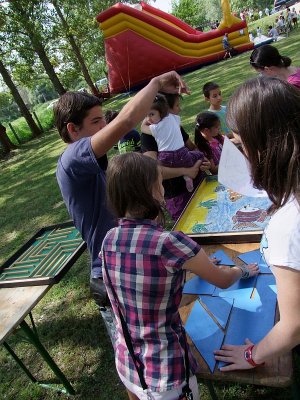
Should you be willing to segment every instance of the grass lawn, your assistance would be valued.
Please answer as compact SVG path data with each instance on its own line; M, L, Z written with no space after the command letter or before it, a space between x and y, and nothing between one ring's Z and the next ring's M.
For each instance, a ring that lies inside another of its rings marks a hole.
M35 320L42 342L65 374L69 378L77 393L73 398L88 400L118 400L127 399L125 392L116 375L111 345L96 307L89 294L89 279L88 256L84 254L59 284L55 285L34 310ZM51 224L67 221L68 216L60 195L55 176L57 158L65 146L54 129L12 152L7 159L0 161L1 172L0 179L0 237L0 263L6 259L38 230L42 227ZM220 84L225 104L235 88L245 80L256 75L249 65L249 53L245 53L237 57L208 66L184 76L192 91L191 95L185 97L182 103L183 110L182 115L183 125L193 138L194 116L209 107L203 100L202 87L207 81L214 80ZM41 400L60 399L64 396L31 384L23 372L15 363L9 354L1 346L0 351L0 399L21 400ZM291 399L290 389L255 388L248 386L216 384L220 399ZM10 337L9 342L16 352L39 380L53 380L53 375L30 345L20 341L16 335ZM300 65L299 41L300 37L300 30L292 32L288 38L275 44L283 55L291 56L294 65ZM112 100L104 104L106 108L120 109L126 100L118 101ZM210 399L207 388L200 382L202 400Z

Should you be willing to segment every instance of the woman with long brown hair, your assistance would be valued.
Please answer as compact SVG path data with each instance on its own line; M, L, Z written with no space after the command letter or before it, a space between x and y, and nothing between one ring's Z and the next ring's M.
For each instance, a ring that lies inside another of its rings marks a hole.
M300 91L283 80L275 78L268 78L262 76L248 81L238 88L229 101L227 109L227 121L234 134L240 137L245 154L250 164L252 178L255 186L266 191L273 204L270 209L271 217L262 237L261 252L266 262L270 267L276 279L278 304L280 315L280 320L260 342L255 344L246 339L245 344L240 346L224 345L221 350L215 350L215 359L230 364L220 369L224 371L253 368L275 356L279 356L291 350L300 343L300 318L298 310L300 309Z

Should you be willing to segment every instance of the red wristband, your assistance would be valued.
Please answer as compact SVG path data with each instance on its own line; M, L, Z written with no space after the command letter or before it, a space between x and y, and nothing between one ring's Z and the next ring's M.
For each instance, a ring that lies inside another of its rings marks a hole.
M252 351L254 347L254 344L246 348L244 352L244 359L250 364L254 367L255 367L266 364L264 362L259 364L258 364L253 360L252 355Z

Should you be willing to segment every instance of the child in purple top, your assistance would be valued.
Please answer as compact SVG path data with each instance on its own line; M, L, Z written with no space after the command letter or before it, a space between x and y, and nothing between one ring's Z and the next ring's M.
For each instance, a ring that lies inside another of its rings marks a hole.
M142 124L142 132L152 135L156 140L158 148L158 158L163 166L174 167L190 167L194 165L196 161L204 159L203 154L196 150L191 151L185 146L180 129L180 116L169 112L169 107L164 95L158 94L155 98L147 117ZM187 191L192 192L194 188L192 179L188 176L184 176L186 183Z
M107 188L108 200L115 215L119 218L119 226L110 230L105 237L102 248L103 276L109 297L117 319L117 335L115 343L115 360L118 373L131 396L136 395L138 399L150 399L158 400L179 398L185 383L185 365L184 358L185 336L179 313L179 305L181 300L186 268L214 285L224 288L229 286L242 277L249 277L258 274L258 266L253 264L247 267L227 267L215 265L197 243L181 232L164 232L160 224L163 219L164 192L161 171L156 161L139 153L127 153L115 157L110 160L107 172ZM128 328L136 361L142 366L144 379L148 388L144 391L141 386L140 380L134 363L128 351L116 303L116 297L119 302L121 313ZM195 375L189 381L195 400L199 399L198 389ZM190 362L192 373L195 372L195 360L191 357Z
M220 132L220 122L219 118L215 113L211 112L204 112L199 114L196 118L195 133L195 143L198 148L205 156L210 162L211 166L210 170L212 174L218 174L218 167L221 155L224 139Z

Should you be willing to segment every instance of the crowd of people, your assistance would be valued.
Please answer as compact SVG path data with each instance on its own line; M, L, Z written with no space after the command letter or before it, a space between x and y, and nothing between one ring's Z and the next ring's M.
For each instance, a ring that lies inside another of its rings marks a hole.
M300 69L291 65L291 59L281 55L275 47L266 45L252 51L249 64L261 75L244 83L232 94L227 107L223 104L220 84L210 81L202 85L202 94L210 106L195 116L194 141L183 128L179 114L181 96L190 92L182 78L174 71L155 77L119 111L108 110L104 116L101 101L89 93L68 92L61 96L54 109L56 126L67 147L60 157L57 166L57 180L70 216L87 244L91 259L91 284L98 306L112 310L116 331L113 340L117 371L131 400L140 399L170 400L177 398L200 399L195 374L197 367L189 348L179 314L179 309L186 269L218 287L226 288L238 280L251 277L259 273L258 265L225 267L210 259L199 245L182 232L164 231L165 207L174 221L178 218L198 185L208 173L217 174L225 135L234 142L239 142L249 162L254 185L266 191L272 202L270 221L264 232L264 239L269 244L261 250L276 279L280 320L261 342L235 346L227 345L215 350L215 358L229 364L221 370L245 369L257 367L272 357L281 355L300 344L300 322L293 311L300 306L300 197L299 193L300 133ZM106 153L117 143L120 154L108 160ZM135 129L141 126L141 135Z

